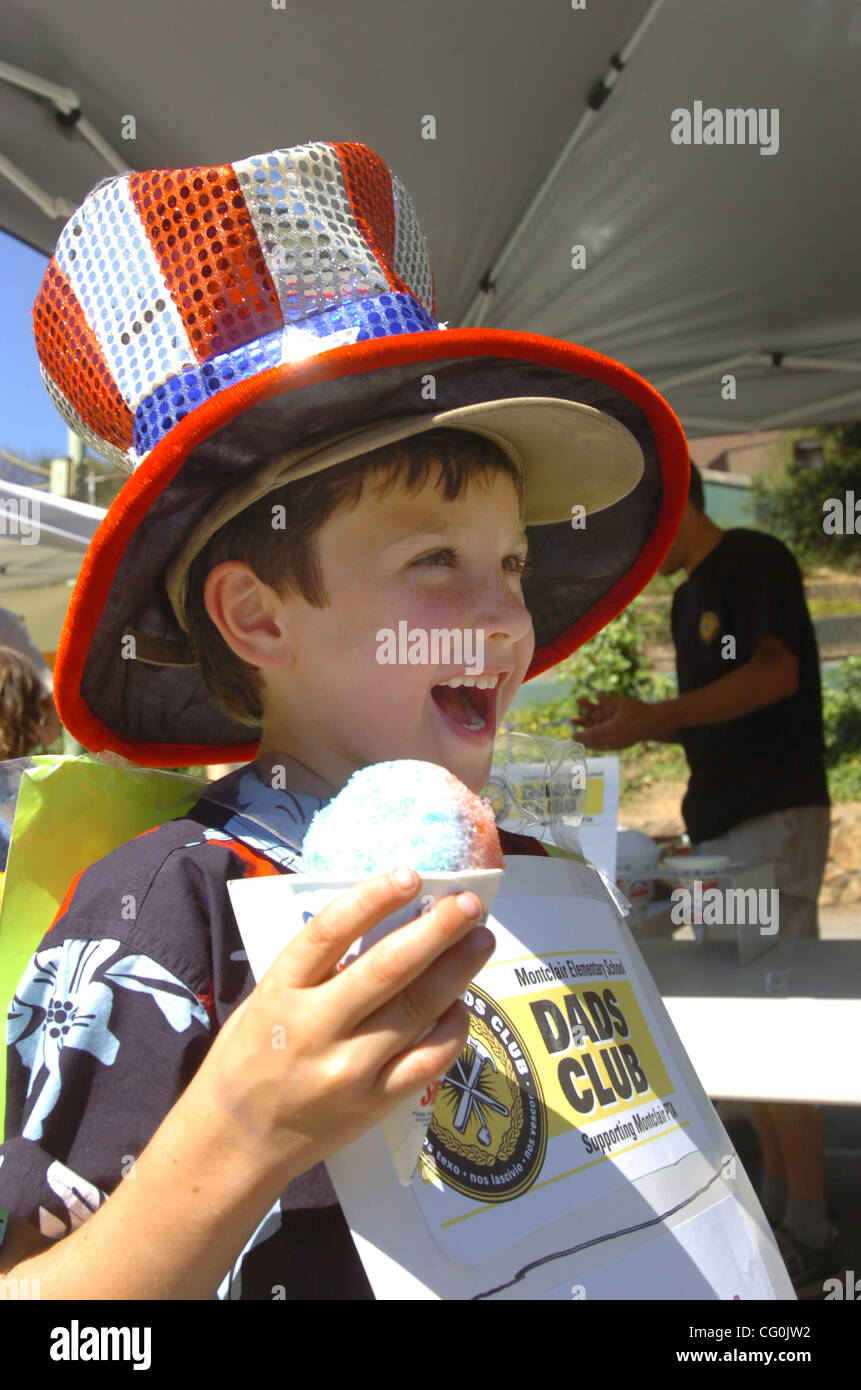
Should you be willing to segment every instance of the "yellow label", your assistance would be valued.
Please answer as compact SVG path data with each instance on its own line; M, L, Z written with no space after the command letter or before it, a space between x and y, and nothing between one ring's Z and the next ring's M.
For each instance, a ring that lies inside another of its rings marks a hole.
M602 814L604 807L604 776L600 775L596 777L587 777L585 806L584 814L594 816Z
M629 982L620 979L609 984L597 983L580 986L546 985L503 1001L503 1006L523 1040L539 1078L547 1113L549 1137L640 1107L672 1093L673 1088Z

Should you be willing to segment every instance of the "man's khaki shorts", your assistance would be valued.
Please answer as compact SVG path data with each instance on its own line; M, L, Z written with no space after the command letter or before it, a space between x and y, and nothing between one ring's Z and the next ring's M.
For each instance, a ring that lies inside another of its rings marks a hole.
M724 835L703 841L695 847L696 852L707 854L726 854L738 862L771 862L774 868L775 886L779 891L780 939L819 937L817 903L826 863L830 832L830 807L796 807L744 821Z

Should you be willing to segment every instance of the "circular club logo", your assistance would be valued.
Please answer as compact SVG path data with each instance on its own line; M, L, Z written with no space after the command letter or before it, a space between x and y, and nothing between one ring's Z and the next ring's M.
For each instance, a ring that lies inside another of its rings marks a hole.
M547 1140L547 1121L541 1085L531 1059L513 1024L494 1001L473 985L463 995L471 1013L468 1041L463 1053L442 1082L422 1155L433 1175L464 1195L482 1202L499 1202L512 1199L527 1190L536 1180L544 1159Z
M699 636L702 643L709 645L715 640L720 631L720 619L718 615L712 611L706 611L701 614L699 622Z

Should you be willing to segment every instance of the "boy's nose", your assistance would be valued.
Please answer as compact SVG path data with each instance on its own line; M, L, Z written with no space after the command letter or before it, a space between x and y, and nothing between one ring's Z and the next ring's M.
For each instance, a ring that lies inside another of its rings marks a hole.
M490 583L476 598L473 627L484 630L486 642L496 639L519 642L532 633L533 627L531 615L521 595L514 591L504 576L499 581Z

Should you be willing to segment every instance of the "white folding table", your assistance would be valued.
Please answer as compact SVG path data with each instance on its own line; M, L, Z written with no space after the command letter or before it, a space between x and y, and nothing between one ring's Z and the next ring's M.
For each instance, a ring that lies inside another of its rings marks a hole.
M861 1105L861 940L800 940L783 942L743 967L739 965L736 945L729 942L688 942L645 938L637 942L684 1047L709 1097Z

